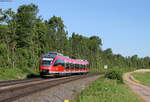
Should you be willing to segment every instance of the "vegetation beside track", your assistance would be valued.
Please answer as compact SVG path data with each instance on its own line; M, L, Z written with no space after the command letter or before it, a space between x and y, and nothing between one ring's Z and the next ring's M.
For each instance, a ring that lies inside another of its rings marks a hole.
M39 75L40 74L32 69L27 68L23 69L13 68L14 69L10 68L5 68L7 69L0 69L0 80L9 80L18 79L22 79L26 78L35 77Z
M111 80L107 78L100 78L91 84L91 85L81 92L80 97L79 95L75 101L76 102L143 102L142 99L138 98L128 87L127 85L120 83L119 84L117 80Z
M143 84L149 86L150 86L150 72L146 72L144 73L134 73L132 74L135 79L139 81Z

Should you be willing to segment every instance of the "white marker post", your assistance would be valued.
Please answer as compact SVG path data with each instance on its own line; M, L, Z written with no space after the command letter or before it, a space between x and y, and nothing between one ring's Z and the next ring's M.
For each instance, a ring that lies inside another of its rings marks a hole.
M108 65L104 65L104 68L105 70L108 69Z

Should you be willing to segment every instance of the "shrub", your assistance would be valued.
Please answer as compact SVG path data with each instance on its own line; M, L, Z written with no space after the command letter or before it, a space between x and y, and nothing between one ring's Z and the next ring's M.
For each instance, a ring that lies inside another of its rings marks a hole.
M118 70L111 70L109 71L105 74L105 75L106 78L116 80L118 81L116 82L123 83L122 72Z

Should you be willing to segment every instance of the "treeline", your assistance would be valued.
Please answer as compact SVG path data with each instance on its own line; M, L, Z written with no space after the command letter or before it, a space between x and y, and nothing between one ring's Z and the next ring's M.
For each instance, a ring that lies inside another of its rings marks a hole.
M68 37L68 33L63 22L62 18L54 16L52 17L48 20L43 20L41 16L37 16L39 10L37 6L33 4L28 4L30 5L23 5L18 8L16 12L15 12L11 9L4 10L0 10L0 68L29 68L38 69L39 65L39 58L42 53L53 51L51 52L58 52L70 57L80 59L87 59L91 64L91 68L98 70L102 70L104 65L108 65L108 68L118 67L119 68L150 68L150 57L148 57L140 58L136 55L129 57L123 57L122 55L118 54L113 54L112 50L109 48L105 50L102 49L102 39L97 36L86 37L77 33L73 32L71 37Z

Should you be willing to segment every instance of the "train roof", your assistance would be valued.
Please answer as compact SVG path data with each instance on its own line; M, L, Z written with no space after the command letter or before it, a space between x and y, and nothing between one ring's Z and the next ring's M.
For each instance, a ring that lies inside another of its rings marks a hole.
M65 60L70 63L85 64L88 64L88 61L87 60L77 59L73 59L65 57L57 56L56 59L61 59Z
M86 61L88 60L82 59L77 59L75 60L82 61Z
M63 54L55 52L48 52L50 53L46 53L42 55L42 57L46 57L47 58L53 57L53 58L57 56L59 56L63 57Z
M65 59L69 61L69 62L82 63L88 63L88 61L84 59L73 59L68 57L70 56L64 56L63 54L55 52L48 52L50 53L46 53L42 55L42 57L47 58L55 58L56 56L62 59Z

